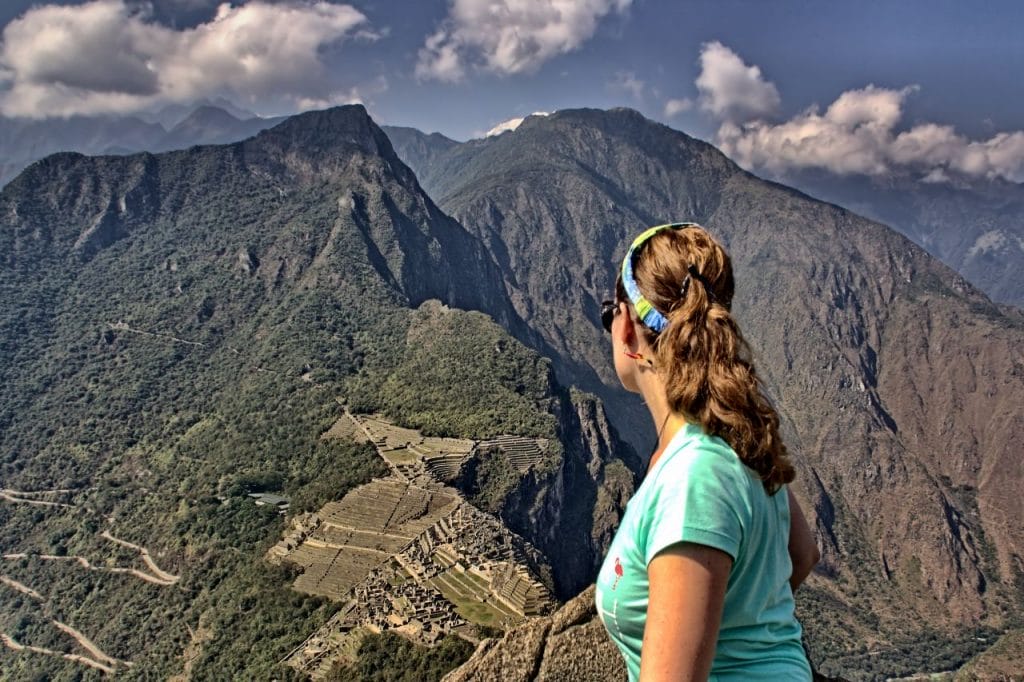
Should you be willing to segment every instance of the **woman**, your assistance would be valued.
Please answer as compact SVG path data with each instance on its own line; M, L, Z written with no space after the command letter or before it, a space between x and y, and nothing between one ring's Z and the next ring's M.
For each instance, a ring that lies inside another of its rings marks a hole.
M811 680L811 672L801 644L801 628L794 615L793 592L819 559L810 531L786 485L795 475L778 432L778 416L762 392L744 340L730 310L734 284L730 261L722 246L696 223L678 223L651 228L636 238L625 257L616 284L616 301L606 303L601 318L611 335L616 372L625 389L642 395L657 430L657 441L645 478L628 505L598 577L596 598L599 614L625 659L631 680Z

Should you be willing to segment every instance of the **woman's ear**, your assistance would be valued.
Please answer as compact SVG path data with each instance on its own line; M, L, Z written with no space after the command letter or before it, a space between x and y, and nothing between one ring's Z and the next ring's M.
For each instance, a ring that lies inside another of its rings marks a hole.
M616 327L613 326L613 330L616 334L616 339L626 349L634 350L638 340L638 335L635 326L635 321L633 317L631 308L626 302L619 302L619 316L623 317L623 322Z

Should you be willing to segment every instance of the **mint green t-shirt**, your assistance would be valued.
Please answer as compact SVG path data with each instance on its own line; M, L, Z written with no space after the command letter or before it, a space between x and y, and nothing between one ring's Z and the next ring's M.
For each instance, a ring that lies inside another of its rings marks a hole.
M685 541L721 549L733 558L710 680L724 682L759 680L811 680L811 671L801 644L801 628L795 617L793 596L789 583L792 567L788 551L789 507L785 488L769 497L756 473L744 465L729 445L719 437L708 436L699 425L688 424L677 432L628 504L597 579L596 604L601 619L626 660L630 680L638 680L649 590L647 567L654 556L671 545Z

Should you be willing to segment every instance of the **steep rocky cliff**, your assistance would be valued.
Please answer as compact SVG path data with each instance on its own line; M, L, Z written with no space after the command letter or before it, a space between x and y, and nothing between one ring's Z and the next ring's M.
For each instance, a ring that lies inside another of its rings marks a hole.
M532 470L512 488L497 512L511 529L529 539L544 552L555 568L556 592L564 599L574 596L594 579L617 527L620 516L634 489L634 474L626 463L635 461L636 456L628 445L620 441L605 417L602 404L594 397L574 391L557 401L555 412L558 416L559 441L565 449L556 469L545 471Z
M425 189L490 249L516 310L547 342L560 378L601 395L619 432L636 445L650 439L648 421L634 400L621 392L607 360L607 341L598 321L600 302L612 289L618 259L641 228L675 219L702 222L729 247L737 277L734 311L753 347L758 368L782 416L784 434L800 468L797 491L807 507L825 556L818 579L800 599L812 650L828 670L900 668L905 638L929 639L934 628L953 641L973 639L963 628L1003 628L1024 613L1020 577L1024 538L1019 491L1024 485L1019 443L1024 436L1024 324L907 239L884 226L740 170L713 147L626 110L570 110L528 119L515 131L458 145L420 144L414 157ZM867 641L878 642L871 657L858 652Z

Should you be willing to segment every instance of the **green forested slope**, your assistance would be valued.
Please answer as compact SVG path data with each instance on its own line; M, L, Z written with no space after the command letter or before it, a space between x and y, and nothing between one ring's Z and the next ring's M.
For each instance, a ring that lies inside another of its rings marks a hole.
M0 487L18 493L0 502L0 553L17 556L0 560L0 630L21 644L82 653L53 620L79 630L107 655L135 664L119 674L151 680L186 670L196 679L287 677L277 662L333 612L333 605L287 590L290 577L260 559L282 530L282 518L244 496L251 491L277 491L291 498L294 509L311 509L385 470L370 447L319 439L340 413L342 401L375 408L436 432L478 436L518 430L557 437L551 402L563 390L551 381L545 362L477 313L450 310L441 325L452 342L430 347L436 355L405 356L410 330L430 326L431 308L413 309L428 298L486 312L512 329L518 324L488 256L478 242L432 204L360 106L296 117L246 143L152 156L89 158L65 153L34 164L0 194ZM78 663L42 653L6 651L0 659L0 677L27 679L95 674ZM145 547L155 565L177 580L155 585L121 569L148 570L139 552L104 536ZM454 381L442 382L450 348L500 347L508 353L473 353L472 364L450 368Z

